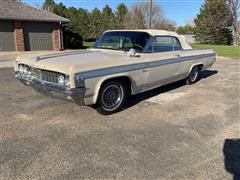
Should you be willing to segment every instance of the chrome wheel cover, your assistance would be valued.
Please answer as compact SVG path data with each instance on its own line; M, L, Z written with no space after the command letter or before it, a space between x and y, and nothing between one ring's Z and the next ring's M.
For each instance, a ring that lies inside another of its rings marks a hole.
M191 72L190 75L190 81L192 82L196 81L198 75L198 71L194 70L196 71Z
M107 111L112 111L116 109L121 105L123 98L123 90L122 86L120 86L113 84L108 85L110 86L105 87L101 95L101 100L103 108L104 109Z

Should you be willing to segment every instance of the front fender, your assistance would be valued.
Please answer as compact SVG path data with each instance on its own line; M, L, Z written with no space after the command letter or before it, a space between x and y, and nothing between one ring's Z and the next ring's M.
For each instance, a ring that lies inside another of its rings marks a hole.
M112 79L122 77L128 77L131 81L131 86L132 91L133 91L135 84L133 79L130 74L126 73L118 73L120 74L108 75L100 77L98 77L90 79L86 79L85 82L85 89L86 87L85 97L84 101L86 105L96 104L98 99L99 92L102 84L106 81Z

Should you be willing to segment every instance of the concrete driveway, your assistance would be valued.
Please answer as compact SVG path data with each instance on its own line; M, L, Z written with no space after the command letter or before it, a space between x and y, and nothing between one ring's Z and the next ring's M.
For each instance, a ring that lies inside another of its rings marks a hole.
M0 143L0 179L59 179L159 179L226 179L239 178L240 170L240 126L239 115L240 70L239 61L218 59L215 65L209 70L202 73L200 79L195 85L187 86L180 82L169 85L129 98L124 110L116 114L108 116L102 116L90 107L80 107L69 102L49 98L36 93L30 88L24 86L13 78L13 68L0 68L0 91L1 95L0 114L1 120Z

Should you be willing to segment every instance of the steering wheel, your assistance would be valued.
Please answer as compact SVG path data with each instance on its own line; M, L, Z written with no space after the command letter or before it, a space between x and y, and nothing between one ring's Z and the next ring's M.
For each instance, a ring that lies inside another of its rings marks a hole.
M143 51L144 48L138 44L134 44L132 48L138 50L139 51Z

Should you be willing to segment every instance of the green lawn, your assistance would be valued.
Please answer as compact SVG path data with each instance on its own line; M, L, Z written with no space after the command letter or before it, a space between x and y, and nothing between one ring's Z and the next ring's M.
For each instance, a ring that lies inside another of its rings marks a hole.
M85 42L84 40L83 44L83 48L87 48L91 47L94 42Z
M199 49L205 48L209 48L214 50L214 52L216 52L218 56L222 56L227 57L234 59L238 59L239 61L240 57L240 46L235 46L219 45L215 45L199 44L192 44L190 45L194 48L201 48ZM83 42L83 47L86 48L90 47L94 42Z
M227 57L234 59L238 59L239 61L240 57L240 46L235 46L219 45L214 45L198 44L192 44L190 45L194 48L208 48L213 49L218 56L222 56Z

